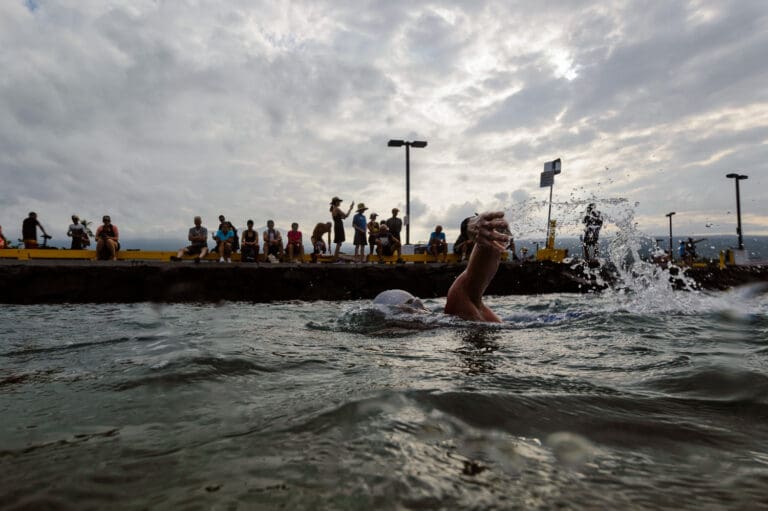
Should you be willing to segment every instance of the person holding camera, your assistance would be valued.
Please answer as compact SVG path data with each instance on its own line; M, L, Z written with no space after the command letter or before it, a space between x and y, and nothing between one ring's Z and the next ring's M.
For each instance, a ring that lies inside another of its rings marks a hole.
M119 240L119 234L118 227L111 223L111 216L105 215L102 220L103 224L99 226L95 234L97 240L96 249L97 260L117 260L117 253L120 247Z

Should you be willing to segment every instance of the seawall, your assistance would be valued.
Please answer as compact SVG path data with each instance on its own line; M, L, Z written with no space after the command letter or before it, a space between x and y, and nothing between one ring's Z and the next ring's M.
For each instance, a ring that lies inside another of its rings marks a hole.
M370 299L383 290L400 288L422 297L444 297L454 280L464 269L464 265L455 264L356 265L352 264L215 264L64 261L5 261L0 264L0 303L31 304L55 303L206 302L231 301L264 302L286 300L337 300ZM607 269L601 269L599 277L584 275L579 268L548 262L527 262L523 263L502 263L486 294L493 295L564 293L581 293L600 290L615 281L615 276ZM762 267L687 270L704 289L721 289L757 281L768 282L768 271Z

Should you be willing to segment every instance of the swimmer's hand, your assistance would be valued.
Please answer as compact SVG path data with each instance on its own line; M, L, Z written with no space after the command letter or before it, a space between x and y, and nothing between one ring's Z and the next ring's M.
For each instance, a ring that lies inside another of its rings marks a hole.
M488 212L482 213L472 218L467 225L467 231L469 239L473 241L478 245L488 247L500 253L504 252L509 243L510 235L509 225L504 218L504 211L498 212Z

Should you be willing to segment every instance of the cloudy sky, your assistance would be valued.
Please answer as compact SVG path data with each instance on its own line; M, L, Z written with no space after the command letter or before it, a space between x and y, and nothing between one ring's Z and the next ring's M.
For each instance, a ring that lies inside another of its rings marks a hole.
M126 237L183 239L195 213L211 228L220 212L240 226L252 217L258 227L271 217L284 229L296 220L307 233L316 222L329 220L328 202L332 196L363 203L384 216L395 206L405 209L405 150L386 147L388 138L428 140L428 148L411 150L411 241L425 239L436 223L443 223L452 239L462 218L475 211L506 207L518 235L544 235L548 189L538 188L543 162L562 157L563 171L554 187L554 217L575 234L578 212L592 199L617 220L630 212L641 232L665 233L666 213L673 210L676 233L735 233L735 190L724 174L737 171L750 175L741 188L745 234L768 234L765 173L768 156L768 4L765 0L551 1L428 1L88 0L3 0L0 4L0 224L9 238L18 238L21 220L33 209L53 236L62 240L71 212L93 220L108 212Z

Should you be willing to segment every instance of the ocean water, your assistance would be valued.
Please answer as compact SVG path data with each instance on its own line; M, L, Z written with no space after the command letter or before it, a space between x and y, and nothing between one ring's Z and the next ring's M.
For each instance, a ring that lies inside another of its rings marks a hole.
M491 297L486 300L505 320L501 326L478 325L441 315L442 300L427 300L433 314L403 315L361 302L84 305L3 306L0 315L0 509L768 509L768 296L763 288L751 287L724 293L674 292L661 285L647 285L599 294Z

